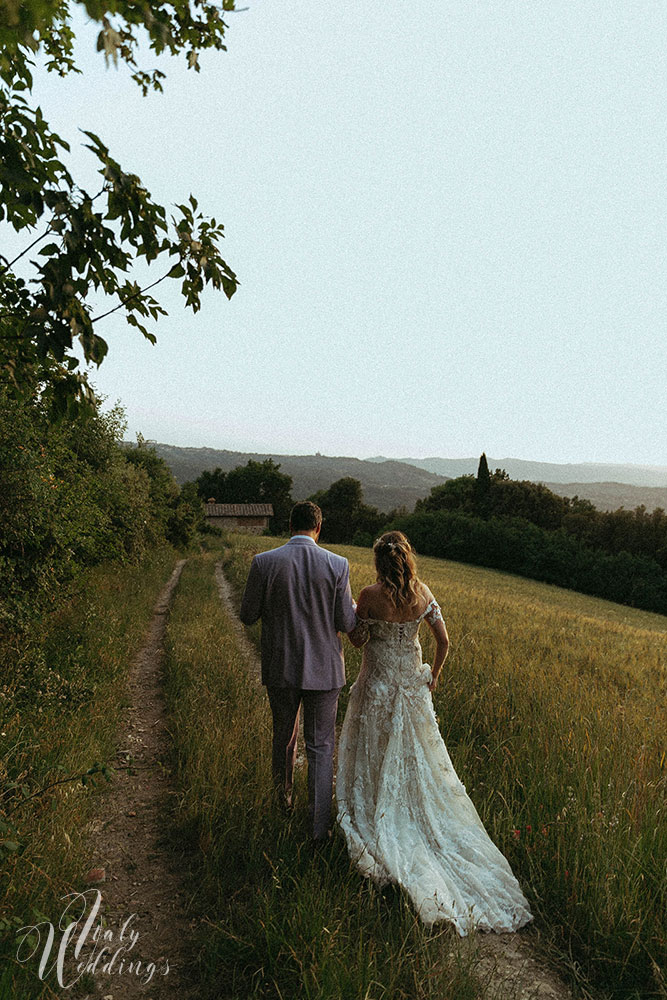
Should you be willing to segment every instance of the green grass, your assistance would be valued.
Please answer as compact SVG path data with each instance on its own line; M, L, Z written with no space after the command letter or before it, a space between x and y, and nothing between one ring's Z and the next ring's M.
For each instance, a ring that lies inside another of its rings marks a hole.
M167 547L156 551L136 566L106 565L83 573L73 590L60 601L57 610L19 635L4 635L0 645L0 822L8 824L0 834L0 842L17 845L18 849L0 849L0 997L31 1000L55 995L49 985L40 984L33 964L16 965L16 927L37 922L39 915L56 922L62 911L62 895L81 889L86 846L86 825L95 812L94 785L75 778L39 794L42 788L71 775L78 775L113 756L128 667L144 636L159 592L175 563L176 553Z
M270 797L270 715L263 689L250 676L233 627L220 604L213 577L214 552L194 559L186 567L168 626L168 697L178 755L182 794L181 835L189 837L201 860L201 880L192 911L209 915L200 941L202 997L331 1000L338 997L359 1000L478 998L479 988L466 953L452 947L453 933L448 927L431 934L422 928L406 901L396 891L379 892L351 871L344 845L336 839L321 855L313 855L305 817L306 792L302 772L297 783L298 809L287 821Z
M542 937L578 979L614 998L665 997L667 829L665 819L667 720L666 618L494 571L422 557L418 569L442 605L453 646L434 699L441 729L455 766L494 841L507 856L530 901ZM281 541L234 537L234 552L225 566L239 595L253 552ZM353 594L375 579L371 550L331 546L350 560ZM356 679L361 653L346 644L347 683ZM422 629L425 660L433 655L429 632ZM347 701L344 691L340 701L341 717Z

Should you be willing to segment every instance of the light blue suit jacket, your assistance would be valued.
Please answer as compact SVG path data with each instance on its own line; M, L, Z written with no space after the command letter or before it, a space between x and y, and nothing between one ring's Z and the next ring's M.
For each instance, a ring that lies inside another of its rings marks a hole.
M330 690L344 686L345 676L342 643L338 632L352 632L357 620L349 582L349 565L346 559L318 546L311 536L295 535L284 545L257 555L253 558L240 609L240 618L244 624L250 625L262 618L261 653L262 683L269 686L288 687L310 690Z

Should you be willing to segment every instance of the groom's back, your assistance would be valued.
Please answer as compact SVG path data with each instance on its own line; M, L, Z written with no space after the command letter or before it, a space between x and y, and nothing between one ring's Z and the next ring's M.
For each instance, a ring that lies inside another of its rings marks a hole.
M354 610L349 587L349 567L346 559L319 547L312 537L296 534L283 546L257 555L253 560L241 608L241 618L247 625L262 617L262 682L271 686L288 686L306 689L327 690L343 686L345 680L342 647L338 631L351 631L355 623Z

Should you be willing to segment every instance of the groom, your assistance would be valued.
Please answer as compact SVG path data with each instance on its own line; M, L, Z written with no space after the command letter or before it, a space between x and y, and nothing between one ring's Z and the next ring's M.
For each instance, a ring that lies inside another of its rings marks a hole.
M258 554L253 558L240 609L240 619L246 626L262 619L261 651L262 683L266 686L273 718L273 780L287 807L291 808L300 703L304 704L304 733L308 766L309 809L315 841L323 841L329 834L333 777L333 756L338 695L346 680L340 632L351 632L357 622L349 581L349 565L346 559L317 546L323 517L320 508L309 501L295 503L290 516L290 540L278 548Z

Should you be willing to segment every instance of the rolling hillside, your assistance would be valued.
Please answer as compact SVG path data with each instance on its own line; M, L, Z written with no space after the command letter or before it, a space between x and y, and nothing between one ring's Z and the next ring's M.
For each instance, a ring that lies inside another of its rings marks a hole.
M665 944L662 900L667 842L664 823L665 705L665 634L667 618L496 571L420 556L418 569L444 610L451 642L450 654L432 699L453 764L481 818L529 896L541 939L577 973L577 983L622 1000L664 995L655 970L664 967ZM243 588L253 553L281 541L234 536L224 568L238 596ZM274 892L261 916L267 926L285 928L284 954L292 955L295 910L307 904L300 882L297 903L289 896L289 922L277 916L286 894ZM356 595L376 578L370 549L334 546L349 561L352 592ZM325 923L335 943L349 941L343 929L350 900L339 880L336 890L336 925ZM357 679L363 651L345 646L348 683ZM433 637L425 627L421 636L425 661L433 663ZM481 995L444 988L432 997ZM200 733L203 715L200 711L185 726L190 742L195 717ZM211 710L211 731L220 726L218 701ZM340 717L348 705L349 689L344 688L339 704ZM212 781L198 778L204 803ZM238 740L246 739L248 720L243 713ZM198 688L206 689L199 667L192 672ZM353 912L376 913L375 904L362 908L355 902ZM197 646L194 635L187 640L187 654ZM237 767L237 757L230 753L230 769ZM493 996L519 996L513 989ZM246 942L249 933L234 930ZM391 926L384 911L383 928Z
M362 483L365 501L385 512L404 505L411 512L417 500L427 496L433 487L453 477L476 472L478 459L434 459L394 460L377 457L365 460L349 457L316 455L281 455L273 453L248 453L208 448L189 448L151 442L167 463L179 483L194 480L205 470L221 469L227 471L252 459L258 462L270 457L293 478L295 499L309 496L345 476L356 478ZM643 504L650 512L659 507L667 510L667 468L638 466L562 465L507 459L488 459L491 470L502 466L514 478L542 482L556 494L569 497L577 496L590 500L599 510L633 509ZM587 476L609 474L612 470L623 479L596 481Z
M489 469L503 468L514 479L552 484L556 483L580 486L584 483L624 483L632 485L667 488L667 466L649 466L625 464L608 464L594 463L562 464L521 460L509 457L500 459L487 457ZM433 456L422 459L404 458L400 461L448 478L477 472L479 457L452 459ZM367 460L380 463L386 461L384 457L378 456Z
M600 510L609 511L624 507L630 511L643 504L649 512L657 508L667 509L667 467L630 465L607 465L588 463L566 465L526 461L509 458L502 459L488 458L489 469L503 468L513 479L540 482L555 493L565 497L577 496L590 501ZM433 457L424 459L402 459L401 461L449 478L476 473L479 458L451 459ZM382 463L387 460L377 456L367 461Z
M246 465L248 460L261 461L270 458L280 464L281 470L293 478L292 496L296 499L303 499L322 489L326 489L336 480L349 475L362 483L365 502L385 512L397 507L404 506L412 510L416 501L428 495L433 487L446 481L446 477L393 460L375 462L349 457L329 457L318 454L302 456L298 455L256 454L206 448L186 448L151 442L160 456L166 461L179 484L196 479L202 471L219 468L226 472L239 465Z
M599 510L606 511L616 510L621 507L631 511L642 504L649 512L659 507L667 511L667 486L660 487L638 486L620 482L568 483L548 482L544 484L553 492L561 496L570 497L578 496L592 502Z

